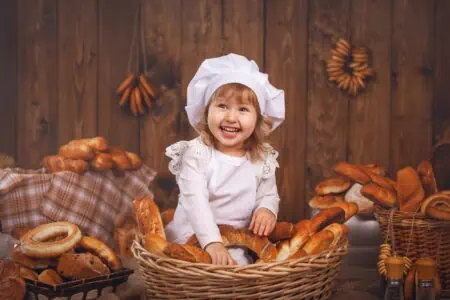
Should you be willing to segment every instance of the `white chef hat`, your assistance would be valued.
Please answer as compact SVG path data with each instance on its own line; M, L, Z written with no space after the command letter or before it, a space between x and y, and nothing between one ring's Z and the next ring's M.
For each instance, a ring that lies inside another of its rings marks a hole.
M277 89L270 84L267 74L259 72L259 68L253 60L249 60L243 56L231 53L227 55L204 60L200 66L194 77L189 84L187 90L187 106L185 107L190 124L195 128L202 118L204 110L214 92L220 87L225 84L232 83L240 83L252 89L257 98L262 115L271 117L273 121L272 130L282 123L285 118L285 102L284 91Z

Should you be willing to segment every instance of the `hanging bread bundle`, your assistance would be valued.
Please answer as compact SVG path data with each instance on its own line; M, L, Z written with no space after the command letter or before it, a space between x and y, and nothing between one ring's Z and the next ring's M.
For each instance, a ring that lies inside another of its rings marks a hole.
M127 105L132 113L136 116L144 114L152 108L153 104L157 97L155 90L149 81L147 77L143 74L135 75L137 74L130 73L124 79L116 90L116 93L119 98L118 102L119 106L123 107Z
M333 207L320 212L309 220L303 220L295 224L288 222L278 222L270 237L262 237L245 228L236 229L229 225L219 224L219 228L223 243L227 247L244 247L252 251L258 258L257 263L264 262L280 261L288 259L295 259L319 253L337 245L348 236L348 227L343 224L347 219L345 210L339 207ZM194 235L184 244L171 243L167 241L164 231L164 224L168 224L173 216L173 210L166 211L161 214L158 207L151 198L143 198L132 201L140 239L144 248L153 254L158 256L199 263L211 263L211 259L208 253L201 248L196 236Z
M69 281L89 278L106 275L121 269L122 265L121 261L117 255L111 248L101 241L93 237L83 235L77 225L69 222L54 222L40 225L34 228L18 228L13 231L11 235L19 240L18 246L12 249L10 255L13 262L20 267L20 277L26 279L43 283L53 286Z
M370 67L368 50L364 47L353 47L349 42L342 38L338 40L335 46L331 51L332 56L327 62L328 81L336 82L338 88L353 96L356 96L358 92L366 88L368 79L374 76L374 70Z
M137 169L142 165L142 161L136 153L126 151L116 147L110 147L108 141L103 137L96 137L94 138L81 139L73 140L60 147L57 155L50 155L43 158L41 165L51 173L65 171L69 171L82 174L90 170L99 172L110 169L114 169L124 171L128 171Z

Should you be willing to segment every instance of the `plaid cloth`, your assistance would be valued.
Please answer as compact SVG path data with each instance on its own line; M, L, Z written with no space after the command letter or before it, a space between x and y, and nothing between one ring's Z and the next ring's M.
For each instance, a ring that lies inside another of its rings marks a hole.
M137 170L121 173L111 170L103 172L87 172L82 175L70 172L61 172L48 174L45 169L33 170L17 169L0 169L0 218L3 232L11 232L16 226L25 226L34 227L41 224L56 221L68 221L78 225L85 234L98 238L112 247L116 247L113 237L115 228L114 220L118 214L126 214L132 212L132 202L135 198L143 196L154 196L148 188L157 173L145 165Z

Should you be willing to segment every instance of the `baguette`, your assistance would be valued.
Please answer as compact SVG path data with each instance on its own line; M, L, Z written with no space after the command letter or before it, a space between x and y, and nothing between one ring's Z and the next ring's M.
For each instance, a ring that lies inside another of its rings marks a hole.
M312 255L317 254L329 248L333 242L335 238L332 232L328 230L323 230L319 232L311 236L311 237L302 249L309 255Z
M163 224L158 206L156 205L151 197L144 198L136 199L133 201L133 205L139 230L143 235L150 234L154 234L159 235L162 239L166 240L166 238Z
M197 247L190 245L186 245L188 244L183 245L172 243L163 249L165 255L172 258L181 260L194 263L200 263L211 264L211 258L207 252Z
M372 183L363 186L361 190L361 194L368 199L369 199L375 203L385 208L389 208L393 207L397 205L397 199L396 194L389 189L387 189Z
M295 232L291 239L280 242L277 246L277 252L276 261L280 261L293 258L294 256L298 256L302 255L297 253L306 243L310 238L313 233L314 233L311 226L311 220L302 220L295 225Z
M318 232L330 224L335 223L344 223L345 221L345 212L342 208L338 207L333 207L322 210L314 216L311 220L311 231L314 232Z
M360 167L346 162L339 162L333 168L336 173L347 178L351 180L359 183L363 185L368 183L371 181L370 177L366 173L363 168Z

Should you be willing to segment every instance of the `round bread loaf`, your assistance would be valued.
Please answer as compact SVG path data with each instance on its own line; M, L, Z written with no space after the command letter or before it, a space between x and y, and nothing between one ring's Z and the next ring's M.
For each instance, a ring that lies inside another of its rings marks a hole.
M102 262L100 258L90 253L81 253L77 254L73 253L66 253L61 255L57 268L57 273L66 278L73 279L83 279L105 275L110 273L109 268Z
M369 183L371 180L369 176L364 170L364 169L359 166L345 162L339 162L333 168L336 173L349 179L364 185L365 184Z
M314 196L309 202L309 206L312 208L321 209L325 209L330 207L337 202L344 202L344 197L340 195L336 195L331 194L327 195L322 195L324 196L318 195Z
M315 192L319 195L338 194L346 192L350 187L352 182L347 179L340 177L336 177L334 178L329 178L319 183L315 188Z

